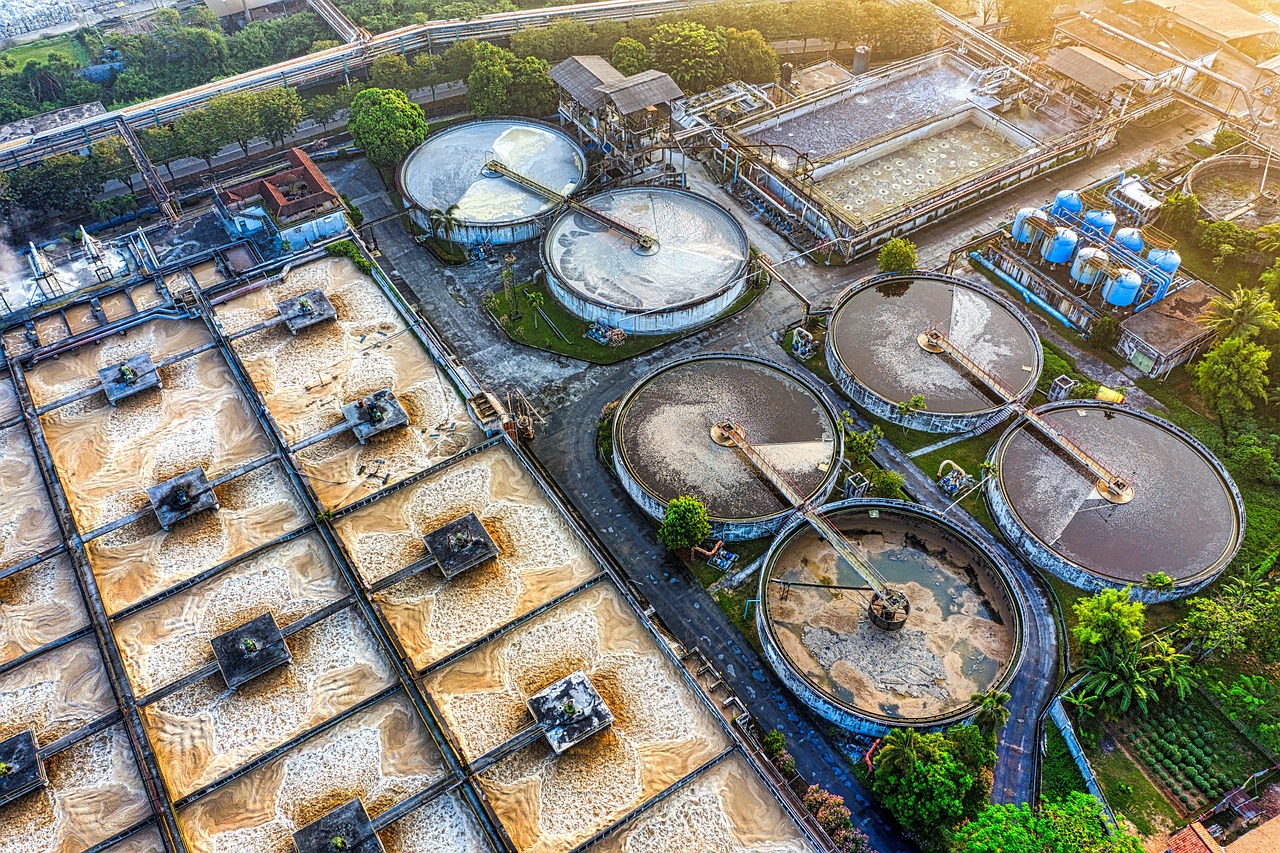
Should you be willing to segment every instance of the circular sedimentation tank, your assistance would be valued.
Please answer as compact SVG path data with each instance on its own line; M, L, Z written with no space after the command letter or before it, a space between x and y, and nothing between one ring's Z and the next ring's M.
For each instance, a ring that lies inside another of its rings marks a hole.
M1280 173L1274 161L1268 166L1268 155L1258 154L1219 154L1201 161L1189 170L1183 184L1187 192L1196 194L1202 207L1214 219L1229 219L1244 228L1255 229L1280 220L1280 207L1276 200L1280 195Z
M586 199L583 204L604 216L599 219L581 211L565 210L548 229L541 251L551 291L568 310L588 321L599 321L632 334L664 334L706 323L725 310L747 290L748 252L747 234L728 211L709 200L684 190L657 188L632 188L606 191ZM616 222L633 229L630 235L606 223Z
M795 517L784 528L766 556L760 582L757 625L765 655L781 679L817 713L848 730L880 735L891 727L938 728L962 720L976 711L971 695L1008 684L1022 655L1022 611L1005 566L976 540L942 516L914 503L882 500L848 500L824 507L822 512L881 577L907 594L912 610L901 630L885 631L871 624L862 577L803 518Z
M399 173L402 195L411 202L414 221L430 234L462 244L484 242L499 245L534 239L541 231L536 218L555 209L557 201L485 167L495 160L514 172L564 196L572 193L585 178L586 158L580 146L557 127L522 118L474 121L455 125L434 134L408 156Z
M1002 533L1033 564L1084 590L1132 585L1135 597L1148 601L1168 600L1190 594L1206 586L1227 566L1240 547L1245 520L1240 494L1220 462L1193 437L1159 418L1117 404L1092 401L1066 401L1038 407L1034 413L1110 471L1131 483L1133 499L1119 504L1101 496L1097 477L1024 418L1007 428L987 456L997 472L985 485L986 501ZM1163 572L1175 582L1172 589L1156 590L1143 587L1145 574Z
M737 541L773 534L785 521L792 509L737 448L716 443L712 428L729 417L741 425L751 442L810 500L823 501L832 489L843 450L837 415L816 391L791 372L762 359L726 354L691 357L659 368L641 379L620 401L613 420L613 464L627 492L652 517L661 521L668 500L686 494L699 498L709 510L714 538Z
M936 325L963 354L1006 389L1011 399L1026 400L1033 391L1042 369L1043 355L1038 336L1024 315L994 291L980 283L940 274L916 272L873 276L855 283L839 297L828 325L826 363L846 395L878 417L906 427L932 432L960 432L991 427L1008 414L1003 402L949 354L927 350L920 343L922 333ZM904 411L899 406L917 395L924 397L924 409Z

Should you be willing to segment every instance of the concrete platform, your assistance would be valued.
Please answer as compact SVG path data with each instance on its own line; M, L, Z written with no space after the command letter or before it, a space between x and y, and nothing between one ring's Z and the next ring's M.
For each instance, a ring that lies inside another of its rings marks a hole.
M298 331L320 323L336 319L336 310L324 292L317 288L308 291L296 297L289 298L277 303L277 308L291 334L296 335Z
M235 689L272 669L291 662L292 655L272 614L267 612L210 640L219 668L228 687Z
M497 556L499 550L475 513L468 513L423 536L429 558L436 562L446 579L450 579Z
M293 843L298 853L383 853L384 848L360 799L353 799L299 830L293 834Z
M121 363L100 369L98 373L104 393L112 406L117 405L119 401L151 388L160 388L161 384L156 367L149 353L143 353L132 357Z
M158 521L164 530L170 530L177 522L206 510L218 510L220 506L212 485L201 467L197 467L169 480L148 488L147 493Z
M0 807L46 785L47 781L34 736L32 730L29 729L0 742L0 767L5 768L5 772L0 773Z
M545 727L545 737L556 754L560 754L594 734L611 726L614 721L613 715L584 672L579 670L539 691L527 700L528 708L538 724Z
M402 405L398 402L390 388L384 388L362 399L343 405L342 411L347 425L353 432L361 444L365 444L368 438L396 427L407 425L408 416Z

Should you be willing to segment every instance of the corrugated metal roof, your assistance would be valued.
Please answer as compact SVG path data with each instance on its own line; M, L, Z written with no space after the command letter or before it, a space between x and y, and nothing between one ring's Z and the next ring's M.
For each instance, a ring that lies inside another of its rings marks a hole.
M1271 22L1226 0L1147 0L1154 5L1169 12L1190 24L1217 36L1224 42L1256 35L1274 33L1278 30Z
M1117 87L1144 79L1143 74L1091 48L1082 46L1068 46L1049 55L1045 62L1049 67L1100 95L1106 95Z
M598 110L607 103L607 96L598 89L603 85L612 84L624 80L623 75L601 56L596 55L570 56L552 68L549 73L552 80L568 93L570 97L592 111Z
M283 1L284 0L206 0L206 4L218 17L227 17L235 15L239 15Z
M649 69L613 82L597 87L597 91L606 95L624 116L649 107L679 99L684 96L683 91L667 73Z

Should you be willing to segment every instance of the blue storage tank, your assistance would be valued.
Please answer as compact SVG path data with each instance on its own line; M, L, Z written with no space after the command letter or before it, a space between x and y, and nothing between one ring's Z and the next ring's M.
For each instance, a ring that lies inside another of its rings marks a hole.
M1109 279L1103 289L1103 297L1107 303L1117 307L1127 307L1133 303L1141 287L1141 276L1133 270L1125 269Z
M1117 216L1111 210L1088 210L1085 215L1085 222L1089 229L1103 238L1110 237L1117 223Z
M1092 286L1100 280L1109 261L1109 254L1103 249L1095 247L1087 247L1079 251L1070 269L1070 277L1081 285Z
M1051 234L1046 234L1041 246L1041 253L1045 261L1054 264L1060 264L1068 262L1074 253L1078 243L1078 235L1073 229L1059 227Z
M1171 278L1175 275L1180 267L1181 258L1178 252L1171 248L1162 248L1158 247L1152 249L1147 256L1147 260L1157 269L1167 274Z
M1045 223L1049 222L1049 217L1043 210L1032 207L1024 207L1019 210L1015 216L1011 232L1014 239L1018 242L1024 244L1030 243L1046 230Z
M1079 215L1083 209L1083 202L1079 193L1074 190L1061 190L1056 195L1052 207L1054 213L1066 212L1072 214Z
M1144 247L1144 242L1139 229L1130 227L1122 228L1115 232L1114 238L1117 243L1127 249L1140 255Z

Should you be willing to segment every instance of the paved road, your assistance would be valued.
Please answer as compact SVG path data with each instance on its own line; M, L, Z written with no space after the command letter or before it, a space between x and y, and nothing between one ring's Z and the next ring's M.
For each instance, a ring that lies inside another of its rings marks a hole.
M783 288L773 287L742 313L714 327L618 365L598 366L513 345L480 307L481 296L498 286L498 268L481 264L441 269L394 221L377 228L383 260L455 352L488 388L499 394L518 388L545 417L532 448L605 542L673 634L684 643L701 647L764 727L780 726L787 732L802 773L843 796L880 851L912 849L873 806L824 730L782 685L683 566L658 544L652 525L595 457L594 426L601 408L656 365L689 354L719 351L747 353L796 366L774 341L776 331L802 318L802 308ZM948 513L1007 561L1028 614L1023 663L1012 684L1011 721L1001 738L993 798L1001 802L1023 802L1032 798L1036 752L1036 718L1049 701L1057 678L1057 639L1047 592L1033 572L961 510ZM941 264L952 246L994 227L1019 205L1044 202L1057 187L1080 185L1150 159L1155 153L1200 131L1184 118L1171 120L1099 159L1078 165L970 208L964 215L917 232L923 265ZM872 270L873 260L863 260L844 268L821 267L799 259L783 267L791 281L814 305L829 305L845 285ZM362 161L324 166L332 182L358 204L369 220L393 211L375 173ZM913 495L937 510L944 506L930 479L894 447L885 445L876 461L902 472ZM762 223L730 204L754 243L779 260L791 254L789 248ZM529 274L538 264L536 243L515 247L518 269ZM728 199L694 167L692 187L714 198Z

